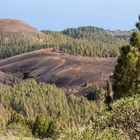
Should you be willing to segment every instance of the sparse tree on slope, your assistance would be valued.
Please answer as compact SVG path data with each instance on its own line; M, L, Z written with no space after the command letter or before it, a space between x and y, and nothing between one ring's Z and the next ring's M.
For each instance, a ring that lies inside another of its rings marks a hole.
M112 85L110 81L109 80L107 84L107 88L106 91L107 89L105 100L106 105L107 104L109 110L112 110L111 103L113 99L112 96L113 94L112 89Z

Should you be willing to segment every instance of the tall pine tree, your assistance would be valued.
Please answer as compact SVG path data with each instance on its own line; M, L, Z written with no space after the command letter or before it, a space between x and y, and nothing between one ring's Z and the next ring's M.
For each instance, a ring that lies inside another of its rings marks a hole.
M117 64L114 71L113 80L113 86L114 98L119 98L123 97L132 96L133 94L140 93L140 16L139 17L139 21L137 24L136 22L137 31L133 33L130 39L130 45L124 46L120 49L120 56L118 57Z

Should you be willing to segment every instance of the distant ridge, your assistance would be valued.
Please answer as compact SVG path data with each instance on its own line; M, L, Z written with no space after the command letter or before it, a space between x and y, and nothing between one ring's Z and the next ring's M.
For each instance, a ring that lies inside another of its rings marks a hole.
M126 31L120 30L113 31L109 30L105 30L105 29L93 26L81 26L83 27L73 28L69 28L62 31L63 34L70 36L74 38L82 39L86 39L90 41L99 41L99 42L101 41L106 42L107 40L114 41L120 41L118 40L125 41L129 41L129 39L131 35L134 31L136 31L135 29Z

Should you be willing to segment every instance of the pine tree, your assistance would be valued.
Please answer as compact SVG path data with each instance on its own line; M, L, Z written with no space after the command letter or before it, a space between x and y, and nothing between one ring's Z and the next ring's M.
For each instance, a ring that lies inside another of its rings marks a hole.
M134 32L131 37L130 40L130 45L124 46L120 49L120 56L118 57L117 64L114 71L113 80L113 84L114 98L119 98L124 97L131 96L136 93L140 93L140 31L140 23L139 21L136 25L136 26L138 29L138 31ZM140 22L140 17L139 20Z
M139 31L140 29L140 22L137 21L136 26L138 29ZM140 14L139 16L139 20L140 21Z
M41 114L39 114L36 118L36 119L33 125L32 132L35 137L44 138L48 127L48 124L45 117Z
M106 91L107 89L105 100L105 102L110 110L112 109L111 104L111 103L113 99L112 95L113 97L112 85L110 81L109 80L107 84L107 88Z
M59 130L60 131L57 123L54 119L49 122L48 127L46 133L46 137L49 138L58 139L59 137L59 132L60 134Z

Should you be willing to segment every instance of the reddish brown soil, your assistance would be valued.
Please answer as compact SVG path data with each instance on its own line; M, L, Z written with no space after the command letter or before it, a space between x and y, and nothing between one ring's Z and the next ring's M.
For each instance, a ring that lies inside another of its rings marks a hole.
M18 33L31 35L35 37L39 37L43 36L43 33L40 32L36 29L32 27L26 23L22 21L17 19L8 18L6 19L0 19L0 34L13 34Z
M20 78L24 77L23 76L23 73L28 73L29 77L33 77L38 80L50 83L54 83L58 86L63 88L74 89L79 89L84 82L86 81L89 83L98 84L96 85L104 86L109 77L113 71L116 60L115 58L92 58L88 57L74 56L62 53L52 51L54 50L52 49L43 49L41 50L23 54L9 58L0 61L0 70L4 72L10 72L14 75Z

